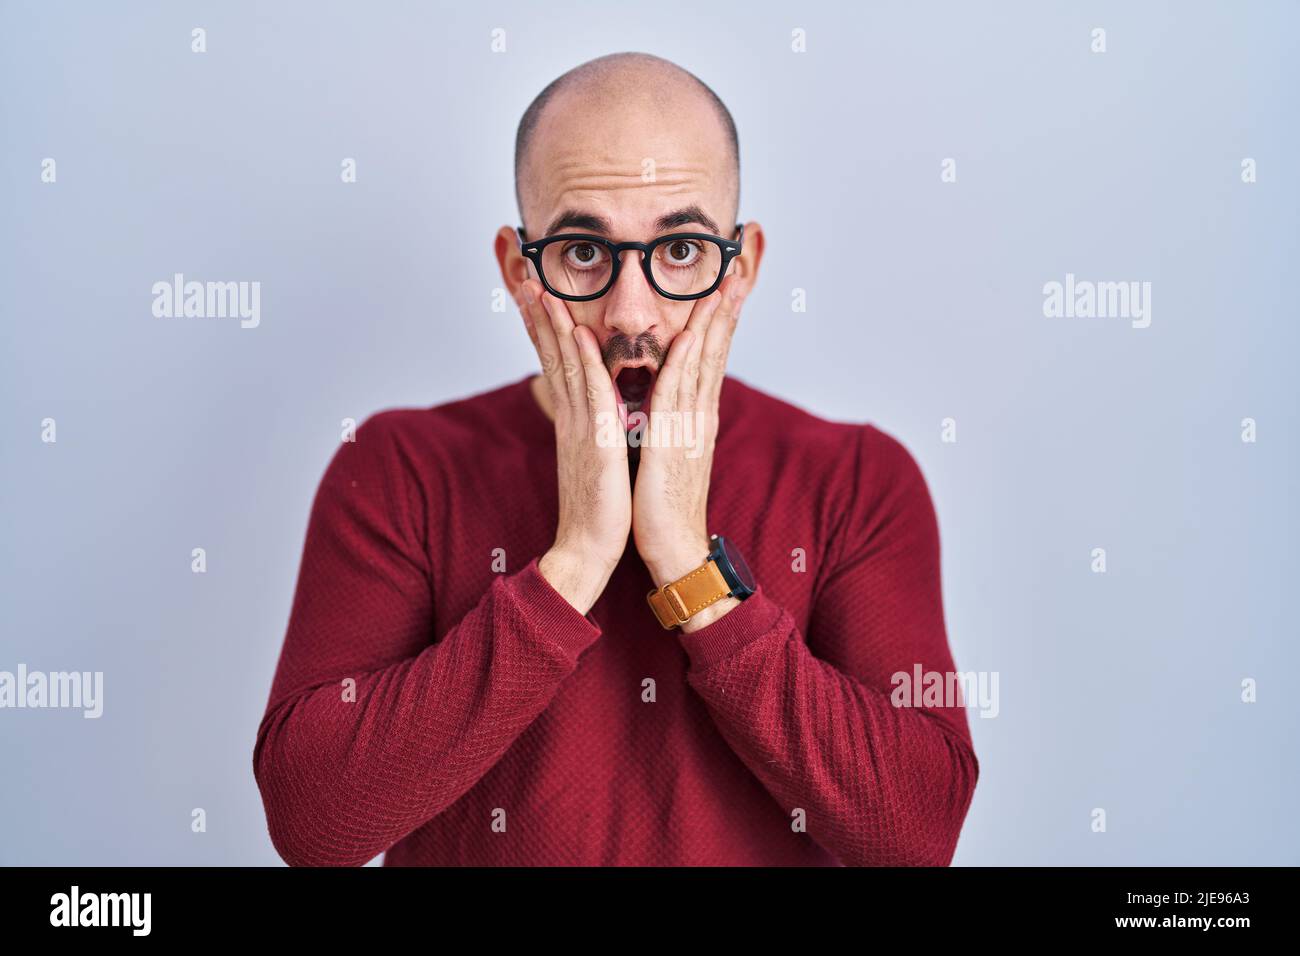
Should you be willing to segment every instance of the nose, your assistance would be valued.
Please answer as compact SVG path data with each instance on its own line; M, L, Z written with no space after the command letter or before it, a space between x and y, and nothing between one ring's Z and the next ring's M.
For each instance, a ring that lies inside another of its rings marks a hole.
M664 300L650 285L641 268L641 252L635 249L622 252L622 262L617 280L601 299L604 305L604 324L608 329L633 337L647 331L653 331L659 319L659 311Z

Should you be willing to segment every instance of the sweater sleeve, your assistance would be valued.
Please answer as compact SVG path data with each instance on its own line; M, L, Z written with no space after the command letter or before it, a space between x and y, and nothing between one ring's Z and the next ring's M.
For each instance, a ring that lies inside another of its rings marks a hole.
M916 463L899 442L870 426L861 426L846 514L828 551L828 572L819 580L805 641L792 617L761 587L733 610L700 630L679 635L689 657L688 683L701 695L724 739L788 814L804 809L808 834L846 865L949 865L979 775L964 706L894 706L897 673L953 672L942 608L937 520L927 486Z
M266 711L257 732L252 761L274 847L289 865L363 865L456 801L495 764L521 732L545 709L563 679L575 668L579 653L601 635L598 627L569 603L540 575L535 557L520 571L495 578L476 605L445 633L435 634L428 554L423 542L422 495L390 426L394 413L382 413L363 422L353 442L342 444L328 466L313 503L289 622Z

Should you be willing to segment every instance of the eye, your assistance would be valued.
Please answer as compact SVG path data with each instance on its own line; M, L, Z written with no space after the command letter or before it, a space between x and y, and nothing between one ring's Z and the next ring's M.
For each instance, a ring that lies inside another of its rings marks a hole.
M586 241L576 241L567 245L564 250L564 258L566 265L579 269L587 269L600 266L605 256L603 248L592 242Z
M676 267L688 267L694 265L699 257L703 254L698 241L683 239L675 239L660 246L662 256L668 265Z

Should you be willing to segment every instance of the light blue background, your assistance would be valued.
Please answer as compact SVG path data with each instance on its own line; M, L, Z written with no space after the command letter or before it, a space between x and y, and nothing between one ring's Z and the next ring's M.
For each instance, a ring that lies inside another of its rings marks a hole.
M905 442L925 471L940 516L948 634L959 669L999 672L1001 715L970 718L982 771L956 864L1298 864L1296 623L1297 439L1297 10L1293 3L707 4L501 4L5 3L0 7L0 305L1 669L105 671L105 715L95 722L73 711L0 711L0 862L30 864L274 864L250 753L284 633L312 496L346 417L457 398L522 377L536 361L514 311L492 312L494 230L516 221L511 173L514 125L533 94L564 69L608 51L645 49L693 69L728 102L740 127L743 218L764 224L769 252L731 353L735 375L830 418L873 421ZM262 325L152 317L150 286L173 275L262 282ZM1070 271L1083 279L1152 281L1152 324L1043 317L1042 286ZM190 573L190 549L207 548L208 574ZM1107 548L1109 573L1090 573L1091 548ZM189 52L193 26L207 28L208 53ZM1244 677L1258 680L1259 703L1238 701ZM359 182L340 183L342 158L357 158ZM58 444L41 444L42 418L58 420ZM1257 159L1259 182L1240 182L1241 158ZM39 182L42 158L57 159L57 184ZM942 158L957 159L958 183L940 183ZM1090 832L1091 808L1107 809L1108 832ZM1239 440L1245 416L1259 421L1256 445ZM1089 52L1095 26L1107 29L1108 53ZM489 52L492 28L506 28L507 53ZM952 416L959 442L940 443L940 420ZM207 810L207 833L190 832L191 808ZM793 28L807 29L807 53L790 52ZM790 311L793 288L807 289L808 312Z

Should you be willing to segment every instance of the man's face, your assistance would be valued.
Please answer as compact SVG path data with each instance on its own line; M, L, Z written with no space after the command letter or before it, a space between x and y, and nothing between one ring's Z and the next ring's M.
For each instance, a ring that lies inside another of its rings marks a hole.
M648 241L673 232L703 232L735 239L734 176L727 138L717 115L695 90L660 90L642 95L586 99L581 91L562 93L550 102L536 134L521 181L526 232L531 241L566 232L592 233L614 241ZM644 407L671 342L685 326L699 300L677 301L662 296L647 283L636 249L622 253L622 266L612 287L602 297L586 302L564 302L574 321L593 330L620 398L630 413ZM537 279L536 271L513 244L504 251L499 237L498 252L507 280ZM730 265L729 273L745 272L741 256ZM746 227L745 252L749 253L751 229Z

